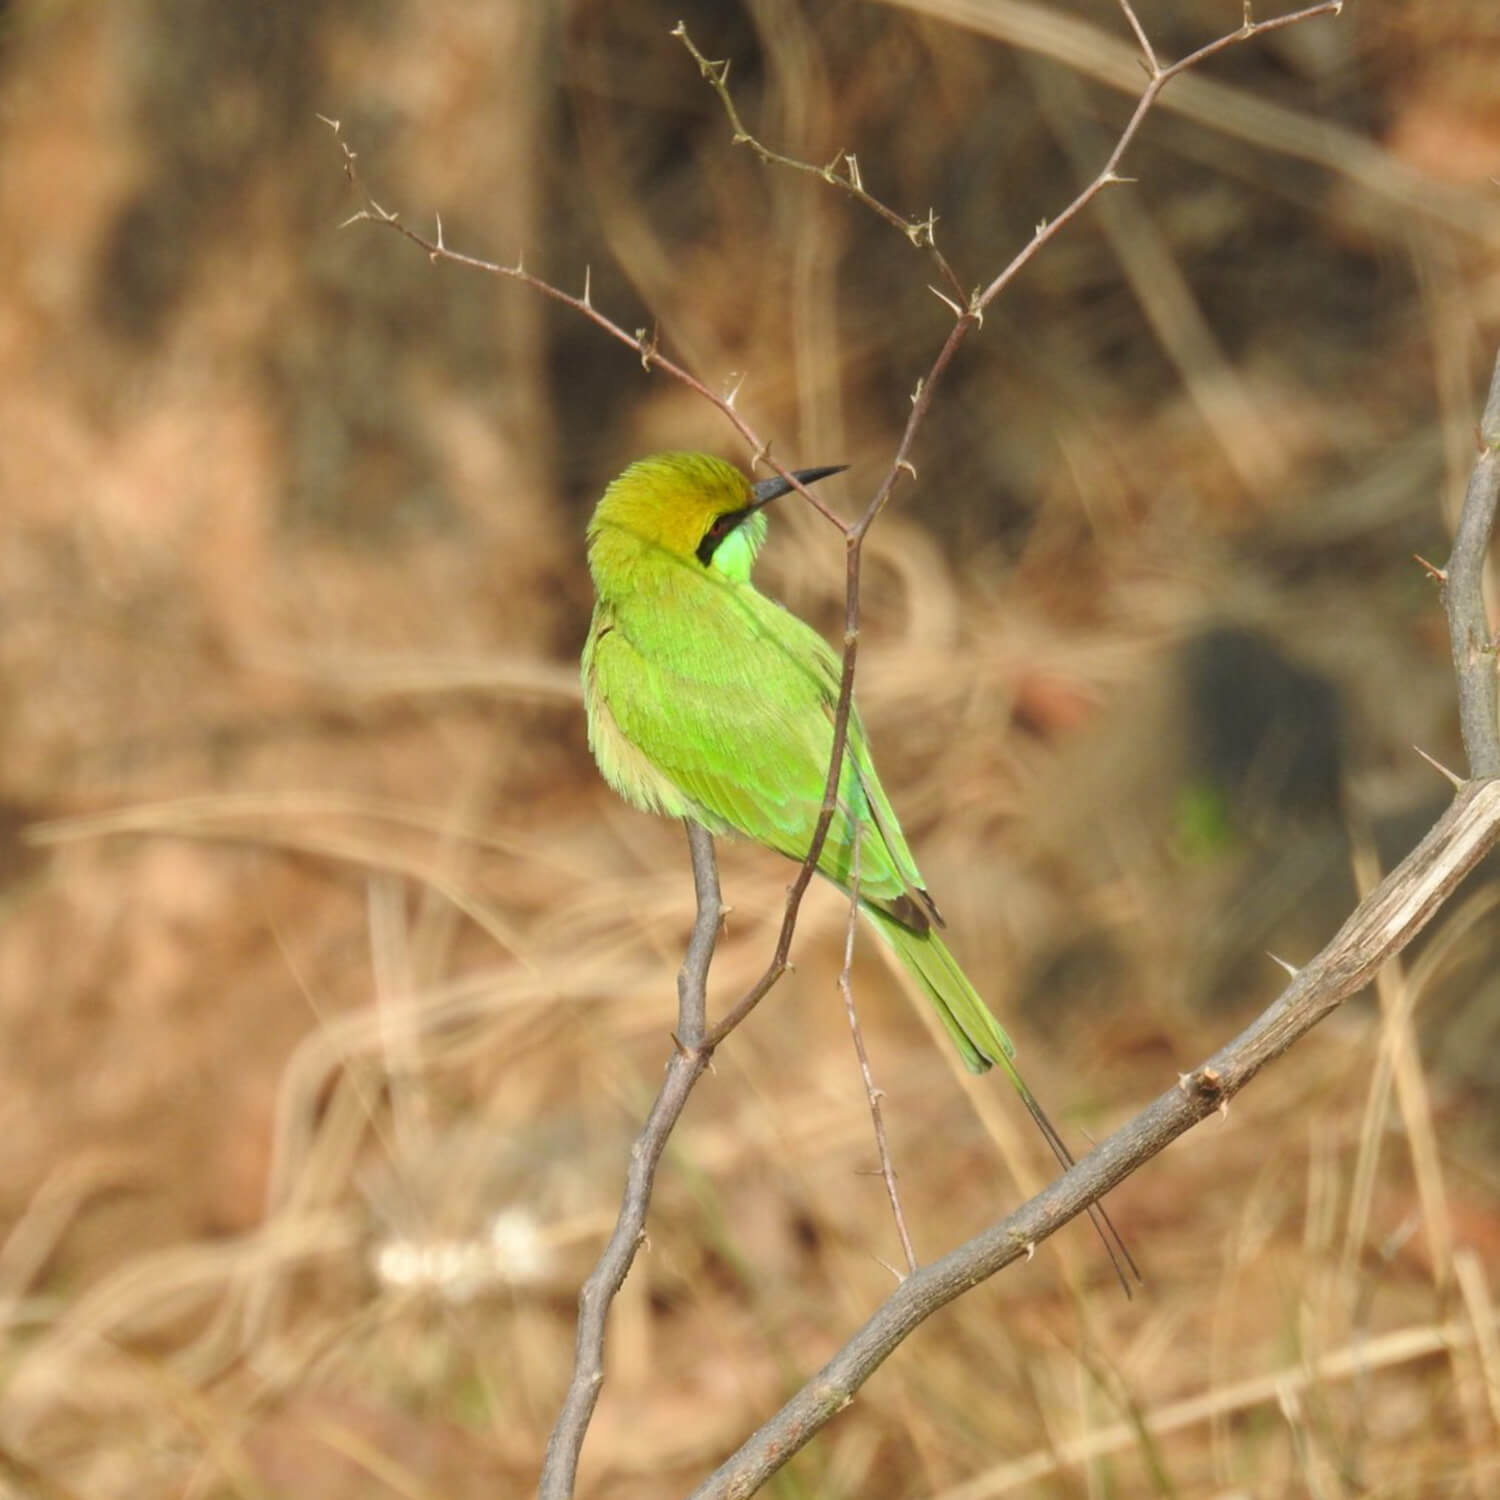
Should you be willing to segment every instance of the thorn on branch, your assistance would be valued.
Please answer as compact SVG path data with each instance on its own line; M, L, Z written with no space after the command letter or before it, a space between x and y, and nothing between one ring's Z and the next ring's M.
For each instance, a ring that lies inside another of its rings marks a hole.
M914 406L921 398L924 387L924 380L919 377L910 399Z
M584 284L582 296L583 305L587 308L592 308L591 295L591 266L586 264Z
M1427 574L1431 579L1441 585L1446 584L1448 577L1447 570L1433 564L1418 554L1412 553L1413 559Z
M1288 974L1294 980L1300 972L1299 967L1273 953L1268 951L1266 955L1270 959Z
M963 310L958 303L937 287L929 284L928 289L953 312L956 318L963 318Z
M898 470L904 470L911 475L913 482L917 482L917 472L913 464L908 459L902 458L897 460L895 467Z
M843 153L848 183L853 190L860 193L864 191L856 157L847 151Z
M1187 1092L1195 1094L1207 1099L1219 1098L1223 1087L1222 1075L1213 1067L1205 1066L1189 1076Z
M1462 788L1465 783L1464 779L1416 745L1412 746L1417 754L1436 770L1457 790Z

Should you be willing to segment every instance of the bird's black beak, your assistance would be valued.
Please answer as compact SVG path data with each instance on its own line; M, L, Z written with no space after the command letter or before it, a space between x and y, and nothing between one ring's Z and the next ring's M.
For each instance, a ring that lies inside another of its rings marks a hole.
M752 508L757 508L787 493L792 489L792 485L778 474L752 485ZM845 471L849 465L835 465L792 471L796 479L805 486L823 478Z

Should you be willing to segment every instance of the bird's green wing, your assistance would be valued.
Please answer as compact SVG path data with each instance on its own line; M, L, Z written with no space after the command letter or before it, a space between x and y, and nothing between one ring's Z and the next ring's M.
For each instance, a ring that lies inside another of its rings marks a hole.
M831 751L840 661L816 632L748 586L685 571L680 579L670 578L668 599L643 595L613 606L605 629L597 622L584 663L591 717L610 724L688 802L697 817L712 829L731 828L800 861L806 855L820 810ZM856 826L861 832L859 867L861 894L871 903L893 904L921 924L931 909L918 870L873 766L862 724L852 715L836 813L818 865L822 873L847 889L851 877ZM670 811L659 794L646 803Z

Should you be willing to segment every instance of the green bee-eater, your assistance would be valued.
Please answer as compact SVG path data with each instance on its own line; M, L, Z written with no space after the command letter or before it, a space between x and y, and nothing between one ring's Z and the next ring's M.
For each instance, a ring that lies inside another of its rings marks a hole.
M791 488L779 476L753 484L734 466L710 455L676 452L640 459L607 486L588 527L588 554L597 600L581 666L590 746L604 777L629 803L646 810L697 821L713 833L738 832L801 862L806 856L823 802L841 674L841 660L811 627L754 589L750 571L766 533L765 505ZM863 725L853 712L842 765L837 808L819 858L818 871L847 892L859 839L858 898L862 910L932 1003L969 1070L1003 1067L1060 1161L1072 1164L1066 1148L1014 1067L1012 1043L936 932L942 924L875 770ZM797 473L804 485L841 470L824 467Z

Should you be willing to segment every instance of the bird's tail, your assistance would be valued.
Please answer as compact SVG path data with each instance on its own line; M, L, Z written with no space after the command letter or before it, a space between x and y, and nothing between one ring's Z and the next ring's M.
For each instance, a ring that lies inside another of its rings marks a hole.
M878 934L893 951L933 1005L970 1072L983 1073L998 1063L1011 1074L1020 1091L1027 1092L1013 1068L1014 1047L1011 1039L983 1001L935 930L919 932L874 907L862 908Z
M1073 1156L1015 1066L1015 1046L935 930L917 932L873 906L862 907L878 935L889 946L935 1008L969 1071L981 1074L996 1064L1004 1071L1059 1164L1066 1170L1074 1164ZM1088 1211L1128 1296L1131 1288L1124 1268L1141 1279L1134 1262L1104 1210L1095 1203Z

